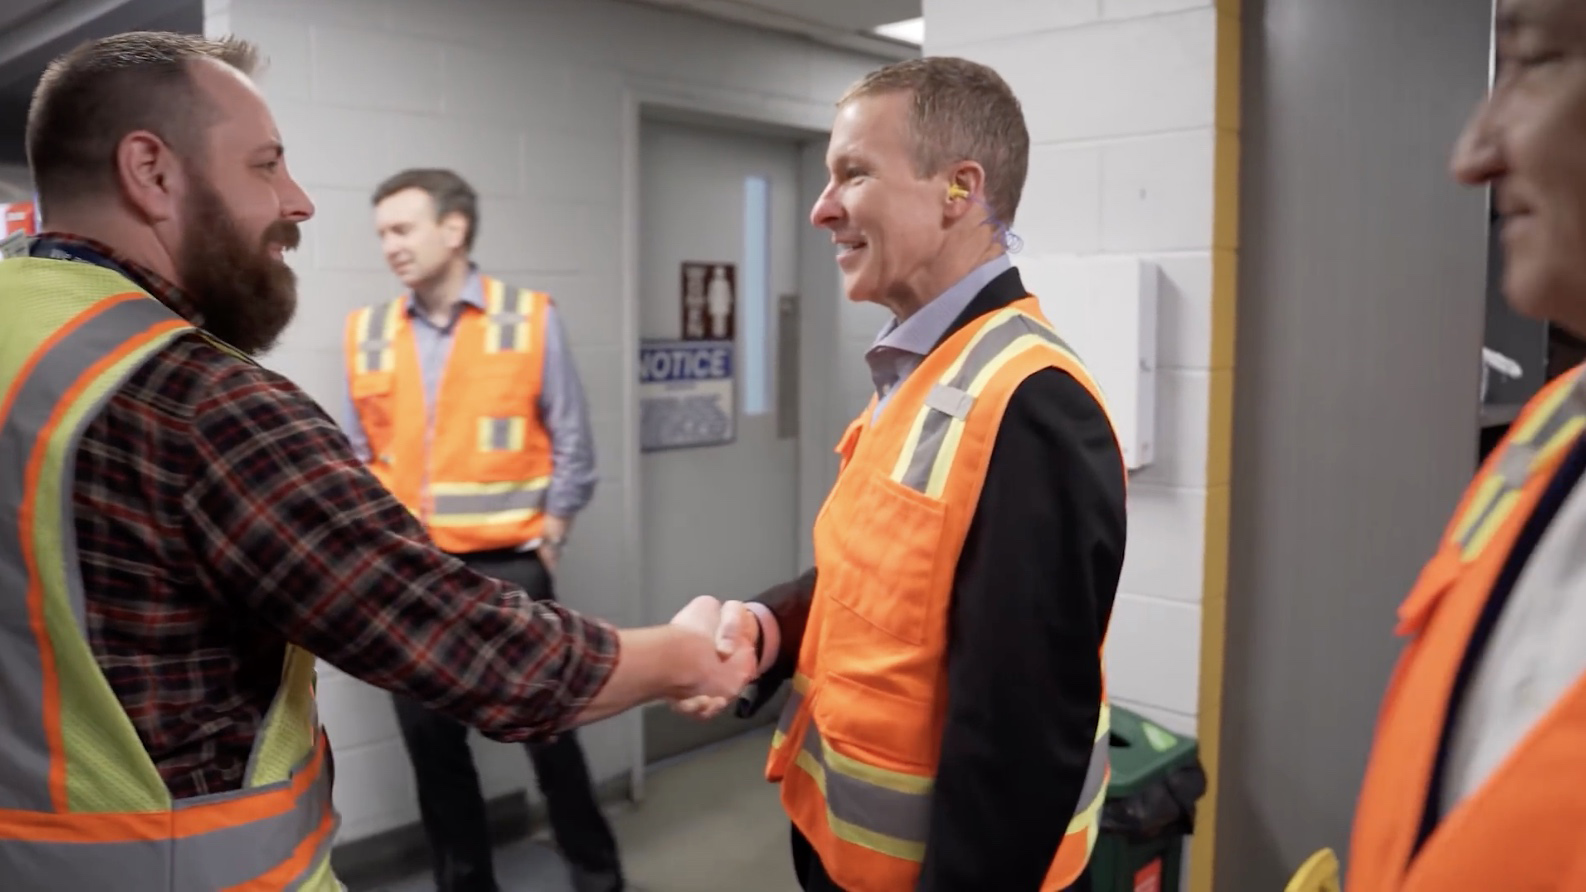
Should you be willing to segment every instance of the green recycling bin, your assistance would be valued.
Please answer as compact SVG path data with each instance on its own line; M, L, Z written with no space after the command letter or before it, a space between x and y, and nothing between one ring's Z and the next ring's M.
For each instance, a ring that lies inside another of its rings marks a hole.
M1176 734L1133 712L1113 705L1111 712L1111 778L1101 814L1099 834L1089 868L1094 892L1177 892L1181 887L1183 841L1193 831L1195 807L1206 788L1206 777L1198 757L1196 739Z

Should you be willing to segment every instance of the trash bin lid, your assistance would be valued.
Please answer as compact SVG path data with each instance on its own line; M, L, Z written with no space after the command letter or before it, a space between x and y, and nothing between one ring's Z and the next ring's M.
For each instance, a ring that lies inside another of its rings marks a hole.
M1146 785L1161 778L1176 768L1197 758L1197 743L1193 737L1177 734L1127 709L1113 705L1111 712L1111 738L1110 745L1111 775L1107 798L1112 799L1128 797Z

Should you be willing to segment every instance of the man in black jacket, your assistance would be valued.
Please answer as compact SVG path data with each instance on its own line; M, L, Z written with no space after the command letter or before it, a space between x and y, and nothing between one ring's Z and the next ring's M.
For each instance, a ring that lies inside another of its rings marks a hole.
M930 531L895 529L886 534L958 554L943 612L945 677L933 690L940 714L927 725L940 744L917 822L924 846L900 849L856 831L831 789L840 753L815 766L831 818L811 818L816 834L801 828L794 807L793 860L802 885L810 892L842 889L834 875L877 888L913 875L877 859L896 851L919 863L911 889L1035 891L1043 887L1070 818L1097 797L1105 752L1103 644L1125 553L1125 468L1107 413L1077 361L1074 373L1052 365L1030 373L1015 388L996 427L988 460L971 471L984 481L962 540L932 540ZM867 354L877 398L866 417L875 428L900 421L882 413L954 334L1028 297L1017 270L1010 265L1007 224L1012 222L1026 175L1029 138L1014 94L993 70L958 58L914 59L877 71L852 88L839 103L827 159L831 180L812 211L812 223L831 231L849 299L880 303L895 315ZM796 674L794 701L803 700L815 666L856 657L830 653L833 600L846 604L852 579L868 575L867 586L886 597L919 598L906 584L852 570L851 548L825 548L817 524L817 569L772 589L747 604L728 602L723 608L723 625L757 624L761 674L738 714L750 715ZM810 745L810 724L794 707L773 750L791 740L802 762L820 763L823 744ZM685 701L681 709L708 716L726 705L722 701ZM871 816L897 805L885 795L866 804ZM827 650L803 645L819 623ZM1083 875L1070 888L1089 888Z

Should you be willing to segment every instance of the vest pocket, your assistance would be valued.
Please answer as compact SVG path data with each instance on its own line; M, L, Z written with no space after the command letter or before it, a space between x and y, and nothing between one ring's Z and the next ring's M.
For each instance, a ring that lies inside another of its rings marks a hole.
M936 590L938 554L946 518L945 505L891 481L864 467L847 472L855 477L844 493L842 510L833 512L833 521L839 525L840 563L832 585L826 589L832 599L880 630L901 641L917 645L925 642L931 621L939 611L937 602L945 602L945 593Z
M825 676L818 696L812 701L812 717L823 738L841 754L877 768L928 777L932 775L938 742L932 735L933 705L849 676L829 673Z

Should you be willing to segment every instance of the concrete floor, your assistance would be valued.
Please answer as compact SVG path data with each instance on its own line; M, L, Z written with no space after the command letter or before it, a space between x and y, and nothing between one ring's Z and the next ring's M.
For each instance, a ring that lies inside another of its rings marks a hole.
M771 730L766 729L735 738L652 768L646 775L646 794L643 803L619 806L610 813L632 892L800 892L790 866L787 820L777 799L776 789L761 778ZM563 865L543 835L498 850L497 871L503 892L572 892ZM426 873L381 888L383 892L430 892L434 886Z

